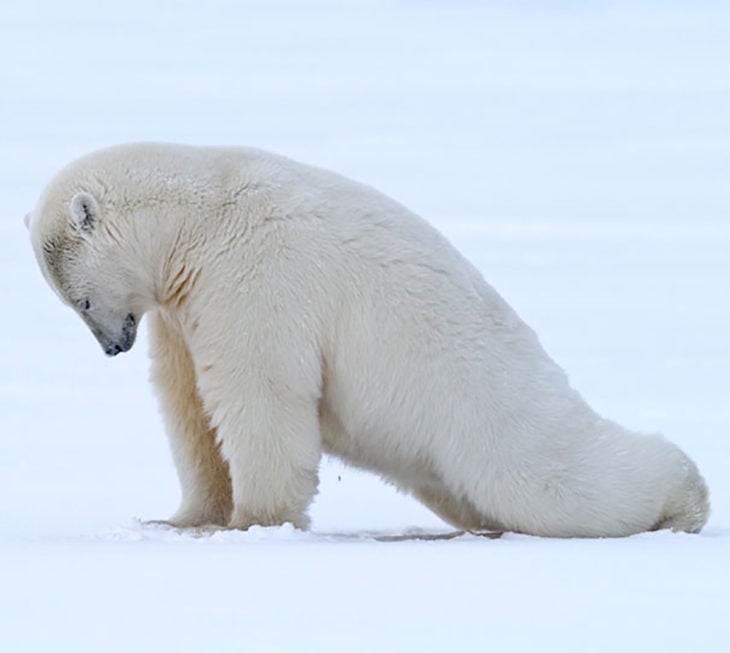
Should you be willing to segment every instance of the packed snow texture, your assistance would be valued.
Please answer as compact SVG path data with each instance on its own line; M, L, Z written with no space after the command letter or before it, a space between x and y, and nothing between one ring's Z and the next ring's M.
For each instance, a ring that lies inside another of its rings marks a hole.
M405 651L506 649L520 651L727 651L730 645L730 409L727 375L730 325L730 7L720 2L271 2L66 2L6 0L0 8L0 152L0 287L5 306L0 343L0 651ZM255 145L336 170L391 194L439 227L521 314L596 410L636 430L661 431L695 458L712 491L713 516L701 536L659 532L618 540L548 540L508 534L499 539L459 536L424 508L368 476L326 460L309 534L286 527L235 532L183 532L143 522L174 513L178 499L177 480L148 381L144 337L130 354L107 360L79 319L59 303L37 271L22 219L53 172L76 156L103 145L136 140Z

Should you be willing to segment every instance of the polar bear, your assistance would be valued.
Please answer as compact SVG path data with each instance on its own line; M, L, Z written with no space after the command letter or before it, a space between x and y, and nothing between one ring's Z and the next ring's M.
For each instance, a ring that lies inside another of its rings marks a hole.
M635 434L597 415L570 385L563 371L549 358L533 332L486 281L434 228L399 204L370 188L323 170L255 149L198 147L150 143L119 146L92 153L63 169L46 188L28 219L32 244L42 273L61 299L81 317L109 356L131 349L141 318L147 314L151 336L152 381L156 388L182 489L182 504L169 523L181 527L220 525L238 529L287 523L306 529L323 451L375 473L418 499L453 526L470 531L513 531L544 536L622 536L662 527L698 533L708 516L707 489L693 461L661 436Z

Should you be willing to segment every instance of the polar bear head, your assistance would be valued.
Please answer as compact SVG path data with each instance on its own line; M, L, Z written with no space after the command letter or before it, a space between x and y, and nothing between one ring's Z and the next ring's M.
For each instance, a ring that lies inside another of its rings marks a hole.
M140 267L140 248L135 246L136 235L130 232L127 221L115 207L115 202L102 191L97 193L87 188L78 188L78 183L60 183L50 185L35 208L26 218L34 251L43 275L60 298L80 316L109 356L128 351L134 345L138 323L150 302Z

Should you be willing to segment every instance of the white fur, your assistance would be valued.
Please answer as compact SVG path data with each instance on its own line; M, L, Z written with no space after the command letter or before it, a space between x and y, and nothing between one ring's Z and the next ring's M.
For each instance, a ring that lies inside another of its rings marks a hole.
M81 314L99 339L119 337L121 316L147 314L151 324L153 373L182 486L182 506L171 522L183 526L213 523L237 527L288 522L306 528L308 507L316 491L318 466L323 450L375 473L415 496L455 526L472 530L505 529L547 536L619 536L659 527L698 532L708 517L707 489L692 461L662 437L633 434L593 412L542 348L536 336L466 260L428 224L379 192L334 174L256 150L140 144L112 148L89 155L64 169L44 192L30 219L31 238L43 272L63 299L78 311L79 301L95 307ZM98 213L94 229L78 229L79 192ZM49 238L55 242L54 255L43 249ZM70 203L78 218L69 220Z

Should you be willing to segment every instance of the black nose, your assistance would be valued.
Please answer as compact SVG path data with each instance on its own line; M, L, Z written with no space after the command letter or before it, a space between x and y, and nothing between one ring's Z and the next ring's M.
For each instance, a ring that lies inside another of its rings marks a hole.
M115 356L123 351L122 347L118 344L113 344L106 347L105 350L106 355L111 356Z

